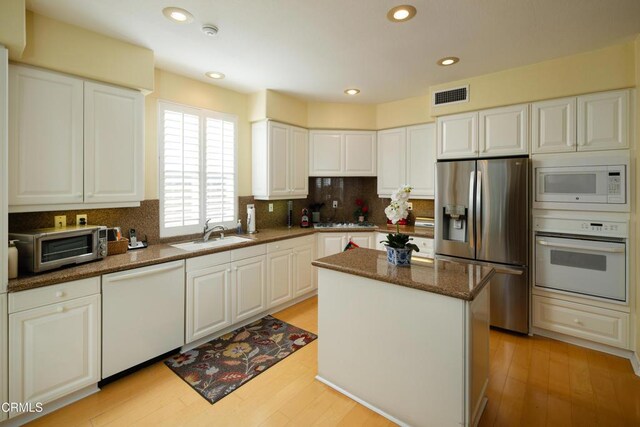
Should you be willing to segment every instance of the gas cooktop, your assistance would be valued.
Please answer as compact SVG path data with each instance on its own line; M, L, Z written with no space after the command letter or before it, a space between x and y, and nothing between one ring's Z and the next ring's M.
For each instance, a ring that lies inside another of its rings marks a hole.
M321 223L314 223L313 226L315 228L377 228L374 223L366 222L359 223L345 222L323 222Z

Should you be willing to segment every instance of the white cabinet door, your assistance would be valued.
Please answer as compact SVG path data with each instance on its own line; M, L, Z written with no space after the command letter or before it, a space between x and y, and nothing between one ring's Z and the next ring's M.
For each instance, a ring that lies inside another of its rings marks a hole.
M376 132L357 132L344 132L344 167L343 176L376 176Z
M9 346L11 350L9 358L9 402L41 402L46 403L87 386L97 383L100 379L100 295L94 295L14 313L9 316Z
M581 96L577 98L578 110L578 118L577 122L578 130L578 151L585 151L619 149L629 148L629 90L620 90Z
M329 233L319 233L317 236L317 248L318 258L320 258L331 255L339 253L343 251L346 244L346 234L342 233L335 233L331 232Z
M528 104L479 111L479 156L483 157L513 155L528 154Z
M357 245L362 248L370 248L375 249L375 244L374 233L367 233L360 232L356 233L347 233L347 242L351 241Z
M230 267L228 263L187 273L186 278L186 343L200 339L231 325L231 304Z
M267 254L267 261L268 283L267 301L268 300L267 306L270 308L289 301L293 296L292 272L293 250L284 250L277 252Z
M8 335L7 294L0 294L0 402L8 402L8 348L7 346L8 340L7 333ZM0 422L7 418L7 413L3 411L0 411Z
M478 136L477 132L478 128L478 112L472 112L440 117L437 120L437 155L439 159L456 158L468 158L477 157L478 153Z
M332 177L339 176L343 169L343 139L340 132L318 131L311 131L309 136L310 140L310 167L309 176L330 176Z
M26 205L83 203L83 84L81 80L54 73L21 66L11 65L9 71L9 204L15 206Z
M289 196L289 185L288 181L289 169L289 126L274 122L269 122L269 151L268 155L269 193L271 197L285 196Z
M576 97L565 98L533 103L531 106L531 115L532 119L531 128L532 145L531 150L533 154L542 153L571 152L576 150Z
M309 171L309 143L308 130L295 127L291 127L290 132L290 169L291 173L289 181L289 189L292 196L306 196L308 193Z
M416 244L419 248L419 252L417 253L414 252L413 256L428 258L434 259L434 239L422 237L412 236L412 243Z
M435 175L436 153L436 125L433 123L422 125L408 127L406 130L407 146L406 155L406 184L413 187L411 194L411 198L433 198L435 195Z
M232 262L231 266L233 278L232 284L233 294L233 306L232 313L233 323L246 319L263 311L266 309L266 256L259 256L238 261Z
M136 202L143 200L144 196L144 97L140 92L91 82L84 82L84 155L85 203L103 203Z
M406 128L398 128L378 132L378 161L377 169L378 173L377 186L378 195L381 197L388 197L401 186L405 184L406 176Z
M293 285L294 297L302 295L314 289L315 285L312 265L313 257L313 247L311 244L307 244L293 248Z

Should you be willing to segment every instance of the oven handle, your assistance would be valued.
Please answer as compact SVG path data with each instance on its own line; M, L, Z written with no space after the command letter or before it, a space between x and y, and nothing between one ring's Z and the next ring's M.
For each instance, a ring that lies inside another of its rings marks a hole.
M543 240L537 240L537 243L544 246L563 248L592 251L595 252L618 253L624 253L626 248L598 248L575 245L560 243L553 243Z

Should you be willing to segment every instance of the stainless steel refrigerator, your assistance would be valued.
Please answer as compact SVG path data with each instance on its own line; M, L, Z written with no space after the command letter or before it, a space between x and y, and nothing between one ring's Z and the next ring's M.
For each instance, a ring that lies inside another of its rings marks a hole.
M529 271L528 192L529 158L506 158L501 159L445 161L438 162L436 166L437 189L436 194L436 224L435 249L437 258L453 257L493 265L497 272L491 281L491 325L523 333L529 333Z

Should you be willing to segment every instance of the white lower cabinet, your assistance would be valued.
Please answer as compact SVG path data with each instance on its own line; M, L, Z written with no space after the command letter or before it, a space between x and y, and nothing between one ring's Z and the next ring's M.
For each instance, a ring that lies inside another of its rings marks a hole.
M262 255L256 257L235 261L231 263L233 298L232 318L234 323L244 320L266 310L267 306L266 295L267 288L266 271L266 256Z
M349 241L351 241L360 247L365 248L375 248L375 232L333 232L317 233L317 258L319 258L339 253L343 251Z
M267 254L269 287L268 285L268 306L273 307L283 303L289 300L293 297L293 254L292 250L289 249Z
M314 240L313 237L301 245L294 247L293 252L293 287L294 297L297 297L309 292L316 288L313 272L312 262L314 259L314 248L313 244Z
M534 327L556 332L620 348L629 349L629 314L603 308L535 295L533 297L532 318Z
M232 321L231 310L231 275L229 263L193 271L189 271L187 266L186 283L186 343L191 342L209 335L231 325Z
M294 298L309 292L315 288L315 282L311 263L314 258L314 236L309 236L275 242L267 245L268 294L268 308L283 304Z
M0 294L0 402L8 402L8 354L7 341L8 327L7 322L8 318L7 305L7 294ZM6 419L9 415L5 412L0 410L0 422Z
M9 402L38 402L47 403L88 386L95 384L100 380L101 307L99 290L99 278L95 278L98 286L89 286L86 291L97 293L67 300L63 291L56 291L56 285L48 287L61 302L43 304L43 299L35 298L36 303L29 307L20 304L11 304L11 306L22 305L24 310L13 312L9 315ZM29 293L39 291L39 289L10 294L9 299L29 300ZM20 415L11 412L10 416Z

